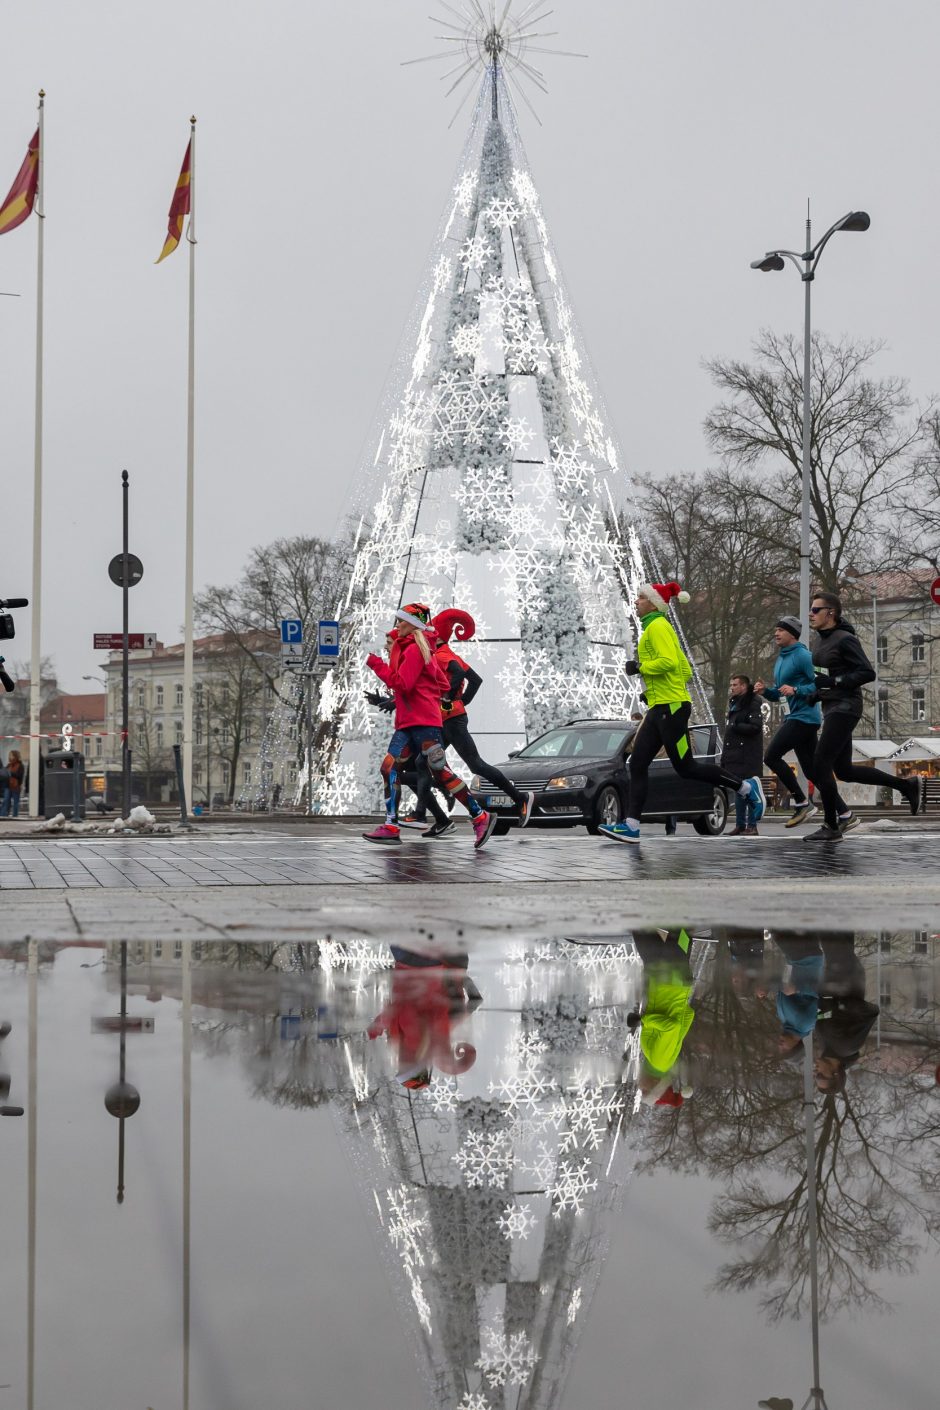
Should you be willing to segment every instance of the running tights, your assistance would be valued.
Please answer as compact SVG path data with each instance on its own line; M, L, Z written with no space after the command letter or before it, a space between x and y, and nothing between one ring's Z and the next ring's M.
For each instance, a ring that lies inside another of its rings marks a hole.
M506 793L518 807L524 802L524 797L509 779L497 768L483 760L470 733L467 714L464 714L444 720L444 741L446 746L452 747L468 768Z
M852 734L858 718L846 711L830 711L824 717L812 765L811 775L823 801L826 826L838 828L840 802L836 780L890 788L908 796L907 781L875 768L855 766L852 762Z
M816 783L813 771L819 730L819 726L803 720L785 719L775 732L768 746L765 758L766 767L778 777L796 805L804 805L807 800L794 771L784 758L787 753L794 753L807 779ZM850 810L840 795L837 800L839 814L844 817Z
M661 748L665 749L673 768L680 776L728 788L737 792L743 780L720 767L695 758L688 726L691 710L690 701L676 706L666 704L650 707L637 732L630 759L630 794L628 817L640 820L647 799L649 766Z

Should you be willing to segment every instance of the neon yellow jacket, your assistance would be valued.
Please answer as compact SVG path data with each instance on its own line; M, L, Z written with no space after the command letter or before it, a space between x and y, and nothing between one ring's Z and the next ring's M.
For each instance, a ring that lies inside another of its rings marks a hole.
M688 1005L694 984L686 980L664 978L649 980L646 1006L641 1025L641 1049L648 1065L657 1075L666 1075L678 1061L685 1038L695 1018L695 1011Z
M685 684L693 675L692 667L682 649L675 629L663 613L656 611L645 615L641 619L642 630L637 645L637 654L649 706L689 702L691 698Z

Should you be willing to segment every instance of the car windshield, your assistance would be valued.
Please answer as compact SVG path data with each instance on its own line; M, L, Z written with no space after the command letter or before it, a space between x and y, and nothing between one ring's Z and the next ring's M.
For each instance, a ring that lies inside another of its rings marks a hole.
M612 755L622 747L631 732L622 726L592 725L562 727L548 732L521 751L519 758L590 757L606 757Z

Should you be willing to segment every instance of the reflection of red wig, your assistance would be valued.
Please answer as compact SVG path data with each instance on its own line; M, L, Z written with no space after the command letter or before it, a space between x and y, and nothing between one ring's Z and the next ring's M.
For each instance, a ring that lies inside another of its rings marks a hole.
M374 1039L384 1032L397 1056L399 1081L413 1089L427 1085L434 1067L450 1075L466 1073L476 1063L477 1051L471 1043L452 1041L452 1025L466 1015L466 1003L462 989L456 991L451 971L443 965L416 966L397 962L392 977L392 987L389 1004L373 1021L368 1030L368 1036Z
M467 641L475 635L476 626L473 617L468 613L460 609L450 608L440 612L432 619L432 623L443 642L449 642L453 634L459 641Z

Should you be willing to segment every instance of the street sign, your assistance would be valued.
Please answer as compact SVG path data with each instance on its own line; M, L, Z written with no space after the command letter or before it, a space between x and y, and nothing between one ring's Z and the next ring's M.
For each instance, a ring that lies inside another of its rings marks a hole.
M94 650L116 651L123 649L123 633L94 633ZM128 650L152 649L156 648L156 633L128 633Z
M142 578L144 569L141 561L136 555L127 553L128 575L127 587L134 587ZM124 587L124 574L123 570L124 554L117 554L110 562L108 568L108 574L111 581L118 586Z
M280 624L282 645L302 645L303 639L303 628L301 619L281 619Z
M304 649L301 643L282 644L280 650L282 670L302 668L304 659Z
M320 620L318 624L318 655L322 658L338 658L340 653L340 625L338 621L328 620Z
M936 578L931 585L930 593L932 600L936 605L940 606L940 577Z

